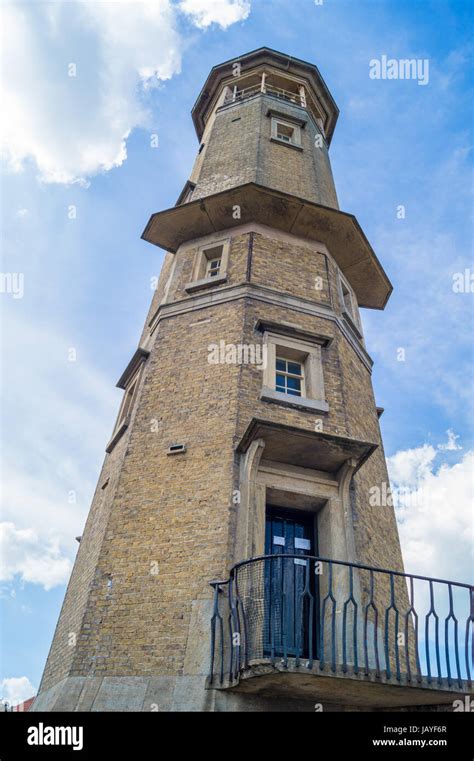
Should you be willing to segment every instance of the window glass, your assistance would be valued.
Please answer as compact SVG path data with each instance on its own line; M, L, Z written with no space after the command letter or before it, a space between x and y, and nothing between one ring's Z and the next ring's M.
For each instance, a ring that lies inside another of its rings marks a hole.
M208 260L207 268L207 275L211 277L218 275L220 270L221 262L221 258L216 258Z
M289 360L279 357L276 360L276 380L275 387L277 391L294 396L302 396L303 367L301 363Z
M281 123L277 123L277 127L276 130L277 134L277 138L286 142L291 142L294 134L294 129L287 125Z

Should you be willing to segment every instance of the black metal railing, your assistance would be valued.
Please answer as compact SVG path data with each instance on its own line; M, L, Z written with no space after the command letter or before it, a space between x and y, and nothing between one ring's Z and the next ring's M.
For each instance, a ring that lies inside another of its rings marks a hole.
M258 662L280 663L283 667L329 668L333 672L383 676L388 681L418 684L425 682L443 687L464 687L472 681L474 647L474 587L466 584L329 559L291 554L274 554L243 561L233 567L227 580L210 582L214 589L214 603L211 621L211 656L209 684L216 687L235 683L241 671Z

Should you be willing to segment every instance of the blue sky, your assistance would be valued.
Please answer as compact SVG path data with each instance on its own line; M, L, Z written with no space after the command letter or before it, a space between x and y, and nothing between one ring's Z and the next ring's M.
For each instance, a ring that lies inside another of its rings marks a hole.
M121 397L114 385L135 350L151 296L150 279L160 271L162 252L139 239L150 213L173 205L190 172L198 147L189 112L212 65L264 45L317 64L341 111L330 153L341 208L355 214L393 283L394 291L385 312L363 312L367 348L374 360L376 402L386 410L381 423L393 483L411 495L422 492L430 496L422 512L402 497L397 512L407 570L468 581L471 567L473 431L472 292L453 292L453 275L472 270L472 97L472 3L452 0L326 0L319 6L312 0L163 0L152 3L70 2L1 4L5 31L3 77L4 113L2 199L2 272L23 274L23 298L2 291L3 474L1 595L3 654L0 696L22 699L38 686L80 534ZM393 58L429 59L429 82L425 87L412 80L372 80L368 62L385 54ZM149 145L152 134L159 134L159 148ZM405 206L405 219L396 218L399 205ZM76 77L68 76L70 63L76 66Z

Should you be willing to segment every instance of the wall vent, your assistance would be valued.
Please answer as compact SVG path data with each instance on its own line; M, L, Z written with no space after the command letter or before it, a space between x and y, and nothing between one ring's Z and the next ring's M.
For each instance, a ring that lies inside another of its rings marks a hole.
M168 447L167 454L170 455L178 454L187 452L186 451L186 445L184 444L173 444Z

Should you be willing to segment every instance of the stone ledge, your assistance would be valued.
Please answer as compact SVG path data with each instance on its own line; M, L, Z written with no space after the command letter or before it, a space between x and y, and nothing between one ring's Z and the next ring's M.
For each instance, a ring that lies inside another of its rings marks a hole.
M325 245L354 290L359 307L384 309L392 290L392 286L355 216L254 182L249 182L195 200L188 203L152 214L142 234L141 238L167 251L176 252L183 243L249 223L264 224L279 231ZM233 220L230 211L236 205L240 207L241 213L239 219Z
M329 410L329 406L327 402L320 400L316 400L303 397L291 396L266 387L264 387L261 393L260 398L262 401L279 404L288 407L294 408L313 413L327 413Z
M186 298L160 305L149 322L150 335L155 330L160 320L193 311L243 298L250 298L279 307L281 306L300 313L309 314L331 321L336 324L343 335L349 342L370 374L372 369L373 361L361 343L348 328L344 320L337 315L330 307L319 302L311 302L300 297L283 296L273 289L244 282L240 282L233 285L227 285L207 293L195 293Z
M469 693L469 683L463 680L462 687L455 685L448 686L446 679L440 686L435 680L430 684L424 676L420 682L414 680L409 682L406 674L402 674L399 682L393 679L389 680L383 672L377 677L374 671L366 672L361 668L357 674L349 665L346 674L341 671L333 672L328 664L322 670L317 660L310 669L303 663L296 667L294 659L289 659L287 667L278 661L273 664L265 658L260 661L251 661L247 667L241 670L238 680L219 685L215 679L211 685L207 679L206 688L249 694L270 695L297 699L336 702L340 703L343 694L345 703L351 706L363 706L376 710L383 708L395 710L410 706L451 706L456 699L464 700L465 695Z
M208 278L204 278L194 281L188 283L184 286L184 290L189 293L210 288L219 285L223 284L227 282L227 277L226 273L216 277Z
M271 137L270 140L272 142L292 149L301 152L303 152L303 147L300 145L293 143L287 142L283 140L273 137Z

